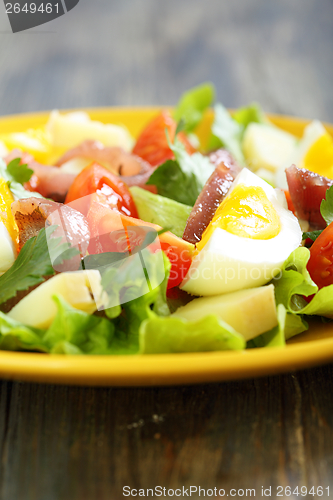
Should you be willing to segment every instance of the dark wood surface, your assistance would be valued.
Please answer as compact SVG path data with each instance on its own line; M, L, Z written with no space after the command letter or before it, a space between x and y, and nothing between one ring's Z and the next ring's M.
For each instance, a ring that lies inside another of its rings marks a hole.
M117 500L124 497L121 488L183 487L224 488L227 496L231 489L256 488L256 498L262 498L261 488L272 487L272 498L276 498L277 486L331 487L333 493L333 365L281 376L200 386L156 388L83 388L4 382L0 383L0 500ZM255 99L261 102L266 110L333 121L333 5L331 0L232 1L212 0L81 0L78 6L63 18L27 33L12 35L1 4L0 13L0 114L55 108L109 105L173 104L183 90L204 80L212 80L216 85L219 99L229 106L239 106Z

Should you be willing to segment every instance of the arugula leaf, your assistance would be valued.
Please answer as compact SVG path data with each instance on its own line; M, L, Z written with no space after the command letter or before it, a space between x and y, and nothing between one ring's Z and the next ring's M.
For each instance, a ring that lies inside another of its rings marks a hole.
M61 264L64 261L78 254L78 250L74 248L70 248L67 242L62 243L60 238L50 238L51 234L55 231L56 226L49 226L51 227L41 229L37 236L30 238L23 247L13 265L0 278L0 304L4 303L11 298L16 296L18 291L26 290L33 286L41 283L45 280L44 276L51 276L55 274L49 255L55 254L56 250L61 249L58 253L57 264Z
M174 144L168 144L175 155L175 160L168 160L157 168L150 177L146 184L157 186L158 192L161 195L186 205L193 206L198 196L202 190L206 182L214 170L215 167L211 163L208 158L199 153L195 153L191 156L186 152L185 148L177 139Z
M333 186L331 186L326 192L325 199L322 200L320 207L320 211L322 216L327 224L328 226L332 221L333 223Z
M187 132L194 130L201 120L204 112L213 102L215 98L215 90L214 85L208 82L195 87L187 91L182 95L174 112L174 117L176 121L183 120L183 129ZM178 133L181 130L177 129Z
M21 160L21 158L14 158L7 166L7 171L14 181L23 184L29 181L33 173L33 169L29 169L27 164L20 164Z

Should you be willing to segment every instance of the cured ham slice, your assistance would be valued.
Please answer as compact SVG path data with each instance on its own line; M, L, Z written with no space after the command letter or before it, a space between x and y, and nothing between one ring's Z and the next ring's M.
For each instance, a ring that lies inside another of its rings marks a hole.
M86 158L92 162L96 162L104 166L116 174L123 176L130 176L137 175L142 169L143 162L151 168L149 164L137 156L129 153L119 147L105 147L101 142L90 140L86 140L78 146L68 151L57 161L56 166L60 167L65 163L75 158Z
M88 223L86 219L81 213L66 205L43 199L31 197L32 198L22 199L12 203L12 211L19 230L19 250L32 237L36 236L42 228L53 225L58 226L52 234L50 238L59 238L59 244L66 242L71 246L78 249L81 255L77 255L69 260L64 261L63 263L53 267L60 272L79 269L80 257L85 255L89 244L90 234ZM51 261L53 261L53 255L51 255Z
M320 206L321 202L325 197L327 189L333 185L333 180L319 175L308 170L295 167L297 166L293 165L286 170L286 174L290 196L298 218L308 221L311 227L320 229L326 227L326 223L320 212Z
M196 202L188 219L183 235L183 239L194 244L198 243L201 239L204 231L212 219L216 210L226 195L233 181L241 169L227 150L220 149L215 152L210 154L209 158L216 168L206 183Z
M64 172L57 167L44 165L37 162L34 159L29 153L23 152L18 149L14 149L5 159L7 164L15 158L20 158L22 164L26 164L35 172L29 182L24 185L25 188L30 191L36 191L46 198L51 198L58 202L64 202L67 193L76 176L75 174Z
M115 173L129 186L137 186L156 193L157 191L154 186L146 186L146 182L152 174L155 168L138 156L128 153L121 148L117 147L106 147L101 143L97 141L87 140L75 148L68 151L60 158L56 164L59 167L65 163L75 158L85 158L98 163Z

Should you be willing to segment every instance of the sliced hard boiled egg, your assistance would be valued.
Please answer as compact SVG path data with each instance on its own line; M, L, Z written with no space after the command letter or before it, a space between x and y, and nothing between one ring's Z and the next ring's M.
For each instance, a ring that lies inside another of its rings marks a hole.
M132 138L127 129L122 126L111 124L107 124L97 121L91 120L88 114L84 112L75 112L64 114L59 113L56 109L51 114L48 122L46 128L51 137L52 144L56 148L72 148L77 146L82 142L86 140L95 140L99 141L105 146L117 146L121 147L127 151L131 150L133 143Z
M245 158L251 170L256 171L260 169L273 172L285 166L293 152L297 142L297 138L291 134L275 126L267 124L251 123L247 128L245 132L242 145Z
M6 182L3 178L0 178L0 274L1 274L8 270L14 262L16 257L17 227L11 211L11 204L14 200Z
M333 137L327 132L322 123L316 120L310 123L305 129L303 137L300 142L295 158L295 163L299 168L303 168L319 174L326 177L333 179Z
M228 194L218 208L211 222L203 234L202 239L197 245L197 251L190 268L181 285L182 289L192 294L202 296L215 295L263 285L267 283L279 273L286 258L300 245L302 238L302 232L296 217L287 209L285 197L281 191L275 189L248 169L243 169L233 183Z

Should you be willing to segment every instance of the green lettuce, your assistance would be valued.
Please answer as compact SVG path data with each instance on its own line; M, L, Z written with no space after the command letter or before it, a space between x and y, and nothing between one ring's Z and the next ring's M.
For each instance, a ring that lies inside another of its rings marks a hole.
M240 124L243 128L243 135L246 128L249 124L254 122L257 123L269 123L269 122L261 108L258 103L252 103L247 106L237 109L233 114L233 119Z
M42 339L44 331L38 329L26 326L4 314L5 313L0 312L0 350L21 351L32 351L49 352Z
M170 198L154 194L146 190L136 186L132 186L130 190L139 214L139 218L145 221L156 224L168 229L178 237L182 237L187 220L191 212L192 207L175 201Z
M209 146L210 149L217 149L221 147L225 147L241 165L245 165L245 160L242 148L242 142L245 130L248 125L253 122L262 123L266 123L267 120L259 105L255 103L250 104L249 106L238 109L232 116L222 104L218 103L214 109L214 121L212 127L212 134Z
M209 315L198 321L187 321L184 319L172 317L163 318L156 316L146 320L140 325L140 354L146 354L176 353L189 352L198 352L228 350L241 350L245 348L245 342L242 336L231 327L219 319L214 315Z
M115 333L115 328L113 323L104 318L88 314L72 307L60 296L55 296L54 299L58 308L57 314L51 326L45 333L43 337L43 341L50 353L79 354L104 354L108 352Z
M174 117L176 121L183 121L183 129L187 132L193 131L200 122L206 109L212 104L215 98L215 89L213 84L209 83L204 83L187 91L182 95L174 112Z
M284 264L281 275L273 280L276 298L277 303L281 303L286 307L287 311L295 314L308 315L318 315L328 317L333 317L333 285L326 286L319 290L317 286L312 280L306 267L310 256L310 250L304 247L300 247L293 252ZM303 296L308 297L315 295L309 303L305 300Z

